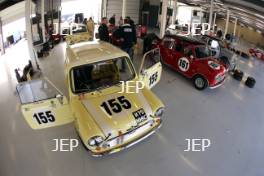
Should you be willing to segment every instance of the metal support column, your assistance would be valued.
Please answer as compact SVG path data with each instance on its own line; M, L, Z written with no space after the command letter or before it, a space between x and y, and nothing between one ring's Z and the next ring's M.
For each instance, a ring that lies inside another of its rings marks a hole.
M237 18L235 18L234 30L233 34L235 37L236 33L237 23Z
M4 44L3 35L2 22L1 17L0 20L0 46L1 54L2 56L5 52Z
M208 22L210 26L210 30L212 26L212 18L213 12L214 0L211 0L210 7L209 20L209 22Z
M213 27L212 25L213 28L213 32L214 30L215 25L216 21L216 17L217 15L215 12L214 14Z
M102 3L102 17L106 17L107 15L107 10L106 12L107 4L107 0L103 0Z
M127 2L126 4L127 0L123 0L122 10L122 14L123 20L126 16L126 6Z
M172 23L173 24L175 24L177 13L177 8L178 0L174 0L173 10Z
M229 19L230 14L230 10L227 10L227 15L225 28L224 39L228 31Z
M32 62L34 69L37 69L38 67L37 61L36 60L36 56L34 51L33 42L32 32L31 21L31 5L32 1L30 0L25 0L25 16L26 32L26 36L28 47L28 48L30 59Z
M47 42L46 41L45 32L45 0L41 0L41 23L42 33L43 43Z
M163 0L162 5L161 21L159 22L161 23L160 28L160 38L164 38L163 37L165 33L166 28L167 14L168 0Z

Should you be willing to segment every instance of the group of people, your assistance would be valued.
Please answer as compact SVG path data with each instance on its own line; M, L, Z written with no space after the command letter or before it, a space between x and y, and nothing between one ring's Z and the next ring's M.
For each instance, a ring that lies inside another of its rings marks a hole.
M121 42L122 43L121 46L120 46L123 51L127 52L131 59L133 59L133 52L134 54L133 47L136 43L137 45L136 28L134 22L130 17L127 17L123 20L121 16L120 19L118 23L118 27L116 29L114 33L115 37L119 39ZM103 17L100 25L98 30L99 34L99 39L103 41L110 42L109 30L108 21L106 17ZM109 22L111 26L115 26L115 13L109 20Z

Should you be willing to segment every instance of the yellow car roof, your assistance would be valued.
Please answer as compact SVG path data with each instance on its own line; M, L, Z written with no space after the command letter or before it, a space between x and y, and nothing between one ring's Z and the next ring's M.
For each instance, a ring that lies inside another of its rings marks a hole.
M78 43L70 46L68 46L67 51L68 49L67 55L67 59L66 61L68 66L71 67L102 61L120 57L125 56L130 57L125 52L109 43L101 41L95 40L97 41L90 41Z

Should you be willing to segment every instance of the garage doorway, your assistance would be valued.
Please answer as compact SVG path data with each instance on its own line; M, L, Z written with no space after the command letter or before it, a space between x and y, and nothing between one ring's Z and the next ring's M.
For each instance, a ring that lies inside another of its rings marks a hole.
M67 0L63 0L61 4L62 10L62 23L69 23L76 22L75 18L76 19L81 20L78 22L82 22L84 18L90 19L88 18L92 17L95 23L96 23L100 22L101 16L101 14L102 0L73 0L75 1Z

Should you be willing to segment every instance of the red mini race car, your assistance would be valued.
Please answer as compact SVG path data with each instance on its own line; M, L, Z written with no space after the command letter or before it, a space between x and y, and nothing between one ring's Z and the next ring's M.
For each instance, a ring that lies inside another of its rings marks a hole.
M213 88L220 87L218 86L222 85L226 77L226 73L227 71L225 67L218 60L214 59L211 55L211 51L202 43L197 40L185 37L173 35L166 35L162 40L158 41L155 45L155 47L159 47L160 49L162 60L163 62L182 74L187 77L192 79L194 85L196 89L201 90L205 89L206 87Z

